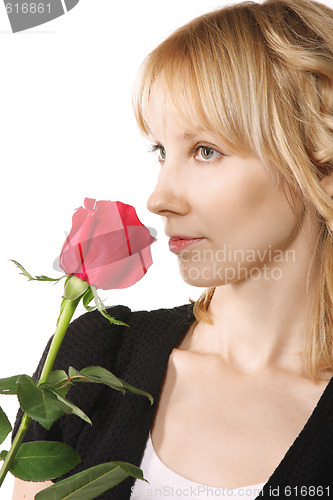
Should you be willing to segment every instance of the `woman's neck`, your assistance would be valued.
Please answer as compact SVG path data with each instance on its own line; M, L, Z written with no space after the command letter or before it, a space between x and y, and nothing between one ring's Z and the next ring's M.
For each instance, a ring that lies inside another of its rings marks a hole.
M210 325L200 322L193 332L193 341L200 342L200 349L218 354L240 371L252 372L266 368L277 367L302 373L305 369L304 352L306 340L307 319L313 308L318 286L318 261L312 262L311 246L304 245L303 238L299 237L293 244L293 259L284 259L271 265L279 268L278 279L268 278L262 272L259 279L245 279L216 288L208 309L215 325Z

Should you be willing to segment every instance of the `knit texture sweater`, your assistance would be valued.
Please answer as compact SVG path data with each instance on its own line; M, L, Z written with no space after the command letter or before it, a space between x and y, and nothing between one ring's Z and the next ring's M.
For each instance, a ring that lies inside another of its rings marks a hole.
M97 311L86 313L71 323L56 359L54 369L68 370L69 365L79 370L87 366L102 366L132 385L148 392L155 398L152 406L147 398L127 391L125 395L106 386L98 384L78 384L71 388L67 397L84 411L92 420L92 426L72 414L62 417L48 431L34 421L25 437L25 441L42 440L53 440L65 442L75 448L81 457L81 461L68 475L75 473L103 462L124 461L140 466L146 443L157 405L170 353L179 343L194 321L193 304L188 304L168 309L161 309L150 311L132 311L126 306L113 306L107 310L110 315L128 324L130 328L111 324ZM308 421L264 487L261 498L328 498L333 495L333 377L326 388ZM97 498L101 500L129 500L135 478L129 478ZM39 375L49 347L49 341L34 376L35 380ZM22 415L19 411L14 433Z

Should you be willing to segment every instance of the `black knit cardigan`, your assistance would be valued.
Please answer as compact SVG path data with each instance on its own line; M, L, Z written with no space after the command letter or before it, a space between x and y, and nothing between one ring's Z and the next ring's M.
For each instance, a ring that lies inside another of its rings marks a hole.
M78 369L94 365L103 366L127 382L152 394L154 401L153 407L147 398L128 392L124 395L106 386L95 384L78 384L70 390L67 397L85 411L93 423L92 427L74 415L62 417L47 431L34 421L26 436L25 441L45 439L66 442L77 450L82 460L69 475L97 464L110 461L124 461L140 466L141 461L156 408L170 353L179 343L195 319L193 313L193 303L172 308L149 311L131 311L127 306L114 306L108 310L110 315L127 323L131 328L111 324L97 311L86 313L71 323L55 362L54 369L67 369L70 365ZM333 495L333 377L308 421L263 489L263 495L256 498L328 498ZM102 499L129 500L134 478L129 478L97 498ZM34 377L38 377L49 346L49 341ZM16 430L21 416L19 412L15 428Z

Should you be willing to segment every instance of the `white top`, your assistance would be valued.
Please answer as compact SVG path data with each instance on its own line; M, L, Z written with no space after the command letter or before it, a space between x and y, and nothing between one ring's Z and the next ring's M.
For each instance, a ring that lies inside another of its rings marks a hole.
M259 494L265 483L242 487L233 490L225 488L215 488L200 484L185 478L168 468L158 457L153 447L150 432L146 447L140 467L143 472L144 478L148 480L149 484L141 480L136 480L132 489L131 500L139 500L154 499L158 500L166 498L170 500L183 500L191 498L198 500L208 500L220 498L229 498L247 500L254 500Z

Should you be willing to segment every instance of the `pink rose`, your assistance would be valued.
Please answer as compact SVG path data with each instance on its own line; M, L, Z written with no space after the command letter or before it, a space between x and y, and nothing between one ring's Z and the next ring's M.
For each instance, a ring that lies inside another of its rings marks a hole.
M73 274L98 288L106 290L129 287L142 278L152 263L152 258L150 250L150 246L156 239L152 237L148 229L139 221L134 207L120 202L102 201L86 198L84 202L84 206L77 209L72 218L72 228L63 246L60 257L60 267L69 275Z

